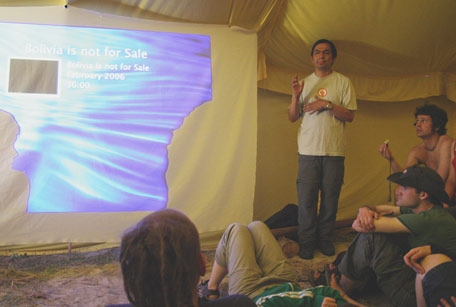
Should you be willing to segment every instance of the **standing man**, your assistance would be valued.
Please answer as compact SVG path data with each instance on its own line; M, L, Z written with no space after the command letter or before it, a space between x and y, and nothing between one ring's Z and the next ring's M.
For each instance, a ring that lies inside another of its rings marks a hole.
M301 116L302 121L298 136L299 165L297 183L299 210L298 220L299 224L298 234L300 247L300 257L306 259L313 259L314 249L318 246L322 253L328 256L334 255L335 251L330 236L337 214L339 194L343 183L344 171L345 138L344 134L345 122L352 122L357 108L355 93L352 84L348 78L336 72L331 69L338 53L332 41L321 39L314 43L311 53L312 62L315 68L313 73L300 82L297 75L292 79L292 100L288 112L289 121L294 122ZM317 212L319 196L321 199L319 216Z

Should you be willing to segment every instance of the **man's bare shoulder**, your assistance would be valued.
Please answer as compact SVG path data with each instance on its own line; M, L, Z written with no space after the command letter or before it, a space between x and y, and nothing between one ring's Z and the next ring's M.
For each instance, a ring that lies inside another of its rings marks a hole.
M438 147L443 145L448 146L452 147L450 146L452 145L454 140L449 136L447 135L441 135L440 138L439 142Z
M445 155L449 155L452 147L453 141L454 140L450 137L446 135L441 135L435 151L435 153L440 155L441 154Z
M440 135L438 143L435 149L436 153L443 149L446 149L451 148L451 144L452 146L454 140L450 137L447 135ZM417 154L422 153L428 151L425 146L423 142L413 147L410 151L410 153L414 153Z

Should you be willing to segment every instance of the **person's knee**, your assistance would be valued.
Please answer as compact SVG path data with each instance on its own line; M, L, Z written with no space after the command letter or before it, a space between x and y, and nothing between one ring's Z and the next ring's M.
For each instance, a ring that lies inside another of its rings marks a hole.
M235 241L238 236L242 235L243 232L249 232L246 226L239 223L232 223L226 228L218 244L215 255L215 262L222 267L227 267L226 260L227 254L227 250L232 243L233 245L233 240Z
M225 231L225 233L229 234L230 233L233 231L235 231L244 227L245 227L245 226L239 223L233 223L229 225L228 225Z
M220 241L219 242L217 250L218 249L225 248L225 247L228 243L233 235L233 234L237 234L243 231L244 229L248 231L246 226L239 223L233 223L228 226L227 227L224 232Z
M268 226L261 221L254 221L250 223L249 224L247 227L249 231L253 236L254 238L259 236L263 236L267 234L268 232L272 234Z
M264 223L265 222L259 221L254 221L250 223L249 223L248 227L251 231L251 229L255 229L268 228Z
M358 233L358 238L359 244L366 244L372 248L375 246L377 247L391 244L393 243L390 239L387 234L383 233L368 232L364 232L362 233Z
M367 233L358 233L352 242L354 244L358 246L360 245L369 244L371 245L371 243L375 233L369 232L365 232Z

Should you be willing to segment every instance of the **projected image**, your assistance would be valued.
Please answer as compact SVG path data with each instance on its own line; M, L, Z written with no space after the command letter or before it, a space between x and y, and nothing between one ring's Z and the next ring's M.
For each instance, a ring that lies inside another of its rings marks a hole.
M20 134L15 144L18 155L12 167L26 173L30 184L27 212L104 212L153 211L166 207L168 194L165 176L168 164L167 147L171 141L174 132L196 107L212 99L210 37L202 35L96 28L4 23L0 23L3 46L0 50L0 109L12 114L20 127Z
M15 59L11 59L9 67L9 85L8 92L39 94L57 94L58 84L58 61L33 60ZM35 78L34 82L22 82L23 74L39 76L40 74L41 78Z

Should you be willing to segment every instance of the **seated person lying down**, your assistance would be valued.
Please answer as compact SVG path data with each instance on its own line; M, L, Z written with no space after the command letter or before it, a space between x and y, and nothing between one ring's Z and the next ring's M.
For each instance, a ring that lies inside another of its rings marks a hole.
M223 278L228 274L228 282L229 294L245 294L254 300L258 306L340 306L348 303L358 306L363 306L346 295L339 286L333 275L330 287L319 287L302 290L297 284L296 276L292 267L288 264L280 246L268 227L263 222L255 221L246 226L239 224L231 224L225 231L217 247L214 264L209 281L204 284L202 290L204 297L211 299L219 297L219 286Z

